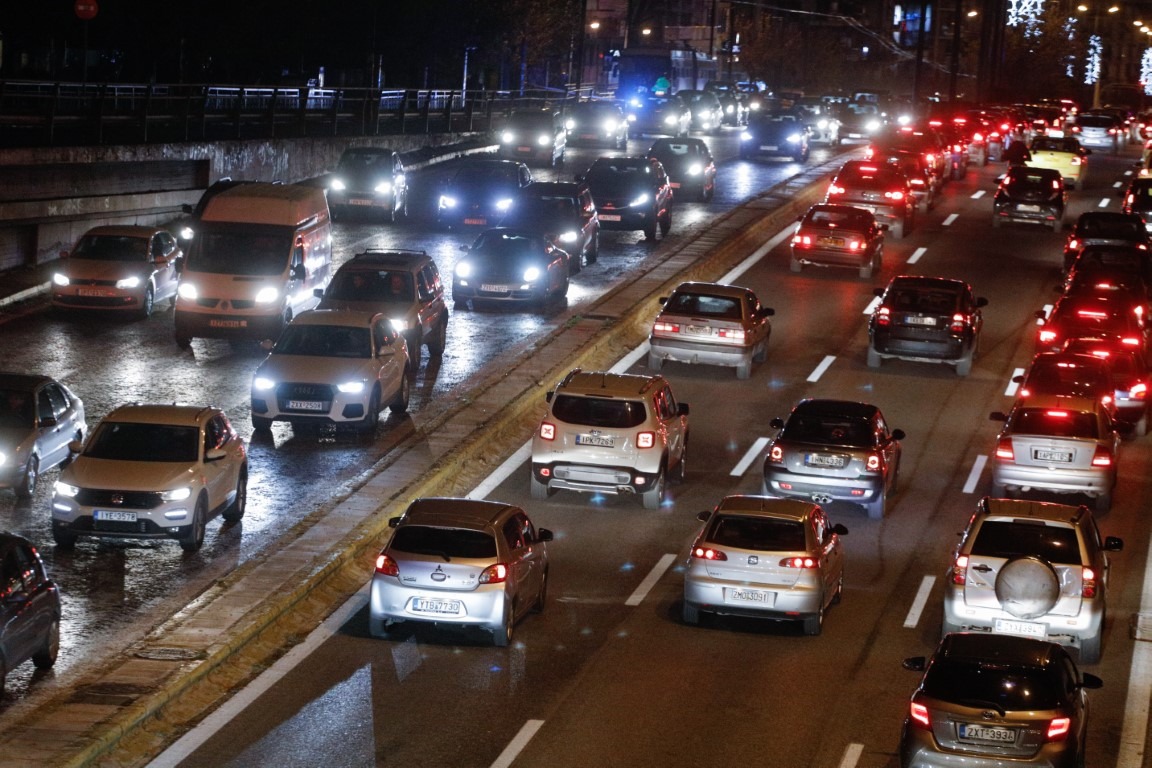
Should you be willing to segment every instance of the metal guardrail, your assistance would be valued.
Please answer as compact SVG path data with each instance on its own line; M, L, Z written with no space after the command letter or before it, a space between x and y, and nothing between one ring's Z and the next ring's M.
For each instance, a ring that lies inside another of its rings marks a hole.
M521 92L508 91L291 87L261 87L199 84L101 84L0 80L0 147L62 146L327 136L358 136L491 131L512 109L543 106L560 106L588 93L537 90Z

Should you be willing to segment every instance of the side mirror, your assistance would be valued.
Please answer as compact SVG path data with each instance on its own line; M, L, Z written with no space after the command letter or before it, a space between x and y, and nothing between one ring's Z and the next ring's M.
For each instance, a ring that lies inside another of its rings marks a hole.
M70 453L74 454L78 454L82 452L83 445L81 441L77 440L73 440L68 443L68 449Z
M468 252L471 248L471 246L469 245L464 244L459 247L460 252Z
M388 526L391 528L396 528L401 520L401 517L397 516L398 517L393 517L388 520Z
M1113 536L1106 536L1104 543L1104 549L1107 551L1122 551L1123 547L1123 541L1121 538Z
M205 461L210 462L218 461L226 458L228 454L226 450L222 448L213 448L205 452Z
M1033 313L1033 315L1035 318L1042 321L1047 319L1047 313L1043 310L1038 310Z
M886 289L887 288L879 287L873 290L874 295L878 297L882 297Z
M186 203L181 205L181 209L183 213L191 215L194 211L194 206Z
M584 182L586 179L585 175L581 174L577 174L573 177L575 182Z
M677 415L682 416L688 416L690 412L689 404L685 403L679 403L678 408Z
M1103 687L1103 680L1094 674L1088 673L1082 673L1082 677L1080 687L1086 689L1099 689Z
M1006 422L1007 420L1007 415L1002 412L996 411L989 414L989 419L993 421Z
M537 530L536 542L546 542L553 541L554 535L552 531L548 529L541 528Z
M903 668L910 671L914 671L923 672L926 667L926 657L920 656L914 657L905 658L902 663Z
M70 255L70 251L64 250L59 252L59 258L63 259L67 259Z
M554 395L554 391L548 391L545 396L546 401L547 403L551 403L553 399Z
M764 317L770 317L775 315L775 311L774 308L768 307L761 307L761 315Z
M988 305L988 299L984 297L977 297L974 305L978 308L984 307Z
M778 430L784 428L784 420L779 417L774 417L769 424L771 428Z
M318 298L324 298L325 289L321 288L313 288L313 295Z
M265 351L271 351L275 344L274 340L270 339L263 339L259 344L260 348Z
M667 296L663 296L659 297L658 302L661 306L665 305L669 297Z
M1015 383L1021 383L1025 380L1025 376L1023 374L1012 377L1012 381Z
M906 433L901 429L895 429L891 432L890 436L892 440L898 441L902 440L906 438Z
M712 510L703 510L697 514L696 519L702 522L707 522L712 515Z
M845 535L849 533L849 530L842 524L837 523L831 529L832 532L838 535Z

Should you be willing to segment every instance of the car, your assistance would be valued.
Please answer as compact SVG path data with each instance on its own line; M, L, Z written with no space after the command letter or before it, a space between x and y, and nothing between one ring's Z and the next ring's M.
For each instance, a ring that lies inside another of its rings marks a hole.
M1082 146L1103 149L1117 154L1122 146L1126 145L1127 128L1112 114L1090 113L1078 113L1074 118L1075 136Z
M499 133L499 156L506 158L539 164L554 168L564 164L567 132L561 113L549 108L534 109L519 109L512 112Z
M690 108L686 102L677 95L653 96L632 99L627 103L630 136L657 135L683 137L688 135L691 127L692 117Z
M381 410L386 406L394 416L407 411L410 394L407 342L384 312L343 309L314 309L294 317L253 374L251 390L252 423L256 431L268 431L274 421L289 421L295 431L318 426L353 427L363 435L375 434Z
M823 201L828 204L847 205L863 209L872 213L880 224L886 225L896 238L902 239L912 231L915 219L916 203L907 177L898 169L865 161L849 161L835 174Z
M534 230L499 227L483 231L471 245L462 247L468 254L458 259L453 276L453 301L456 309L465 309L471 300L474 309L482 302L509 302L534 303L542 306L553 300L564 301L568 293L572 258L569 253L556 246L550 238Z
M836 104L824 100L822 97L803 97L795 104L795 109L800 118L808 129L811 142L818 142L832 146L838 146L840 142L841 123L837 115Z
M1068 266L1063 284L1064 295L1113 295L1133 304L1137 312L1146 313L1149 300L1152 296L1152 253L1144 245L1087 245L1076 251Z
M1152 232L1152 178L1145 177L1132 179L1125 192L1121 209L1122 213L1139 216L1146 230Z
M0 531L0 695L4 695L8 673L30 659L37 669L49 669L56 663L60 642L60 625L62 617L62 601L59 587L49 576L35 546L23 536L7 531Z
M585 265L598 261L601 229L599 215L587 184L580 182L545 182L535 181L520 191L498 226L537 231L545 235L557 246L572 255L570 266L573 273L579 272Z
M1115 387L1109 362L1106 357L1067 352L1067 343L1064 350L1057 352L1041 352L1034 356L1025 373L1013 378L1020 386L1016 394L1017 399L1050 396L1066 396L1085 397L1097 399L1106 406L1112 415L1116 416L1114 399Z
M1104 359L1107 363L1114 389L1112 393L1112 403L1115 418L1128 427L1133 435L1140 437L1147 433L1149 407L1149 367L1145 357L1138 349L1118 343L1111 339L1084 337L1068 340L1063 349L1065 354L1088 355Z
M714 197L717 171L716 165L708 145L700 138L684 138L678 139L660 138L653 143L647 153L648 157L658 160L664 168L668 176L670 185L677 196L681 194L702 201L709 201Z
M1065 273L1069 270L1080 251L1089 246L1130 246L1147 250L1152 241L1142 219L1136 214L1130 212L1098 211L1086 211L1080 215L1065 241L1063 266Z
M1037 395L1017 400L1008 414L993 411L989 418L1003 423L991 461L992 469L991 496L998 497L1040 491L1053 494L1075 494L1091 497L1097 511L1104 512L1110 508L1117 477L1120 437L1110 412L1109 406L1092 397Z
M72 251L61 253L60 268L52 275L51 304L56 310L77 310L127 313L146 318L151 315L156 303L167 300L170 306L175 305L180 266L184 255L173 235L163 228L131 225L111 225L91 228L78 240Z
M579 101L569 111L565 121L568 145L600 145L619 150L626 149L629 133L629 125L627 117L619 103L608 100Z
M674 193L667 173L659 160L647 157L599 157L583 175L578 176L577 181L586 181L598 211L601 228L607 230L642 230L648 240L655 239L658 227L662 236L666 236L671 228Z
M1074 189L1082 185L1087 172L1088 158L1092 150L1082 147L1077 139L1068 137L1051 137L1039 136L1033 140L1030 150L1032 159L1027 162L1030 168L1050 169L1059 171L1068 189Z
M901 733L899 751L901 768L933 768L946 765L962 765L974 768L1000 768L1004 766L1082 766L1087 742L1089 705L1086 690L1100 688L1103 684L1098 676L1080 672L1068 652L1060 645L1032 638L978 633L953 633L943 638L930 661L921 656L904 659L903 668L923 673L922 681L912 695Z
M869 140L886 125L886 119L876 104L866 104L848 103L840 106L836 116L840 122L840 135L842 140Z
M963 179L972 160L970 145L974 138L971 132L967 129L965 121L958 122L954 120L932 120L928 123L940 137L943 143L943 150L948 160L948 179L957 180Z
M378 638L391 638L402 625L420 623L448 627L477 627L490 633L495 647L509 646L517 622L530 612L542 612L547 602L549 575L548 543L554 539L551 530L536 527L522 508L497 501L432 497L413 500L402 516L390 518L391 536L376 558L369 599L369 635Z
M1058 233L1062 230L1067 200L1067 188L1058 170L1023 166L1016 166L1008 169L1002 178L993 199L992 226L999 227L1006 222L1040 223Z
M406 172L399 153L390 149L379 147L352 147L344 150L328 183L328 202L332 218L338 218L354 213L381 214L385 221L393 222L398 218L407 218L409 194Z
M804 265L817 266L845 266L857 269L862 280L870 278L874 270L882 267L885 226L879 224L871 212L852 205L820 203L813 206L800 218L790 243L790 271L801 272Z
M805 499L824 505L838 500L864 506L870 519L884 518L891 497L896 494L901 450L900 441L906 437L902 429L890 429L879 407L868 403L831 399L803 399L793 408L786 421L778 417L771 419L770 426L779 432L770 443L763 464L762 494L768 496Z
M618 495L639 494L644 509L659 509L666 501L667 482L686 480L689 431L689 406L676 400L670 383L664 377L577 370L570 371L546 396L547 410L532 438L529 486L532 499L545 499L561 489L585 493Z
M807 162L810 153L808 128L794 115L775 115L764 113L758 113L752 117L740 136L739 158L747 160L762 156L777 157L785 157L794 162Z
M724 110L716 94L707 90L681 90L677 94L688 103L691 114L691 130L714 134L720 132L724 117Z
M697 625L705 614L737 616L798 622L807 636L820 635L828 606L841 602L844 579L844 553L840 537L849 533L843 524L833 524L819 504L808 501L748 495L728 495L713 510L700 512L697 519L705 524L691 545L685 566L682 616L684 623Z
M935 186L939 188L951 175L950 154L940 134L929 125L902 125L887 127L872 136L870 143L865 152L865 160L876 163L883 163L901 159L910 154L918 157L923 163L925 173L931 177Z
M983 322L982 309L988 303L986 298L975 295L971 286L962 280L946 278L902 275L892 278L885 288L875 290L880 302L871 314L869 322L869 342L866 361L869 367L879 367L885 358L950 364L955 367L957 375L968 376L978 349Z
M1118 537L1102 537L1089 507L1027 500L984 497L965 527L944 580L945 587L942 635L963 630L1028 636L1078 649L1081 663L1099 663L1105 622L1110 564L1109 552L1121 551L1124 543Z
M723 124L738 127L746 124L750 111L748 95L739 89L734 83L715 81L709 81L705 86L705 90L714 93L719 101L723 112Z
M213 406L133 403L116 407L99 422L82 445L74 442L70 447L77 457L60 472L50 506L53 539L59 549L70 550L81 536L144 540L175 539L186 553L196 553L203 545L207 521L218 513L227 524L241 521L246 507L248 472L248 449L223 411Z
M449 316L442 279L436 263L425 251L368 249L355 254L341 266L325 289L315 289L320 299L317 309L344 309L385 313L396 331L405 337L410 368L419 367L422 346L426 346L431 357L441 357L446 347Z
M655 319L649 337L648 368L659 372L666 361L735 367L738 380L750 378L752 364L766 359L771 330L770 317L775 314L774 308L762 306L754 291L745 287L718 283L687 282L679 284L670 296L660 298L662 308Z
M11 488L19 500L27 500L33 497L42 474L69 461L72 455L70 443L83 440L88 430L83 401L65 385L45 375L10 372L0 372L0 488Z
M532 182L532 175L527 165L519 161L488 158L471 158L463 161L439 196L437 220L441 226L449 228L457 226L493 226L506 214L520 190Z
M935 207L939 196L943 194L941 177L935 175L935 170L927 162L922 155L914 153L897 153L888 155L886 162L904 174L909 182L916 205L918 213L926 214Z
M1135 311L1130 297L1095 293L1063 295L1057 300L1050 311L1038 310L1034 316L1040 321L1037 333L1037 351L1058 351L1071 339L1081 337L1100 337L1113 339L1124 345L1137 349L1145 355L1148 351L1148 333L1147 320Z

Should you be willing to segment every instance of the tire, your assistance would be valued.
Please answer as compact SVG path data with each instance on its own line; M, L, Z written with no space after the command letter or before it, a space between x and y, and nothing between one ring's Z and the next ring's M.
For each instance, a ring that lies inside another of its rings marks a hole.
M543 613L546 607L548 587L548 572L546 569L543 574L540 589L538 593L537 598L531 610L535 614Z
M995 579L995 596L1001 607L1014 618L1029 621L1045 615L1056 605L1061 593L1060 578L1051 564L1038 556L1031 555L1012 558L1002 565Z
M401 387L395 398L389 405L389 410L391 414L402 414L406 412L409 406L410 398L410 381L406 372L401 375Z
M187 349L191 347L192 337L182 335L178 333L173 337L179 349Z
M256 416L254 415L252 418L253 429L258 432L267 432L271 430L273 420L269 418Z
M643 508L651 510L659 510L665 498L666 482L666 469L662 468L655 482L650 490L641 493Z
M391 635L388 624L385 620L369 616L369 633L371 637L385 640L390 639Z
M974 349L970 349L957 363L955 367L956 373L958 376L965 377L970 374L972 368L975 351Z
M802 262L794 257L791 257L789 263L790 271L794 273L800 273L803 267Z
M32 654L32 660L35 667L39 669L48 669L55 665L58 656L60 637L60 623L58 618L54 618L46 631L41 646Z
M880 520L884 518L886 512L887 502L887 490L881 489L878 499L870 503L867 508L868 515L869 519L876 520Z
M538 481L534 476L530 476L530 495L532 499L539 500L545 500L555 493L549 484Z
M493 645L496 647L506 647L510 645L513 634L514 626L514 619L510 607L506 606L503 621L501 626L493 631Z
M145 290L139 312L141 318L147 318L151 315L154 308L154 291L150 283Z
M802 628L805 635L810 636L817 636L821 634L825 610L822 603L821 606L816 614L802 618Z
M736 377L740 380L746 380L750 378L751 372L752 364L750 359L746 359L736 366Z
M442 357L446 347L448 319L446 313L435 331L427 338L426 344L430 357Z
M185 553L195 553L201 549L205 537L207 510L202 496L198 501L195 509L192 522L189 527L189 532L179 543Z
M378 388L374 387L364 417L357 425L358 432L363 436L368 436L374 434L378 421L381 407L380 402L380 393ZM406 374L403 374L404 381L408 380Z
M1079 650L1079 660L1081 664L1094 664L1099 663L1102 655L1102 640L1105 627L1106 612L1102 617L1099 630L1096 635L1090 638L1081 638Z
M761 363L765 361L767 357L767 345L768 341L766 338L753 354L752 361L755 363Z
M1098 513L1104 513L1110 511L1112 504L1112 492L1111 491L1098 495L1093 501L1093 508Z
M869 368L879 368L882 364L882 356L869 344L866 355L866 363Z
M70 551L75 548L78 537L76 534L66 531L59 530L54 525L52 535L57 548L66 551Z
M587 255L587 260L588 264L593 264L598 261L600 244L599 233L597 232L593 237L593 241Z
M662 237L667 236L672 226L672 215L669 209L659 223L660 233Z
M993 228L1000 228L1002 224L1002 217L994 213L993 215L992 224Z
M842 570L841 574L837 582L836 591L832 597L831 604L836 605L840 604L842 601L842 597L844 582L844 575Z
M646 225L643 230L647 240L654 240L656 237L657 226L654 220L651 225Z
M247 467L243 466L239 473L236 488L236 494L233 501L222 513L222 518L225 522L232 523L239 522L243 517L246 509L247 487Z
M13 489L15 494L18 499L25 500L31 499L35 492L39 475L39 460L36 455L30 456L27 464L21 476L19 483L15 485Z
M650 369L657 372L662 370L664 359L657 354L649 350L647 365Z
M681 614L683 622L689 625L696 626L700 624L700 610L695 606L693 606L686 602L683 602Z

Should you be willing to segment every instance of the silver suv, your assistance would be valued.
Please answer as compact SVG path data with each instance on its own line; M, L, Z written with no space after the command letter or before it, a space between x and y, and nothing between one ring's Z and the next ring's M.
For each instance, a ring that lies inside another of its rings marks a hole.
M664 503L667 480L671 477L682 483L686 472L689 406L676 401L669 382L662 377L573 370L546 396L548 409L533 438L530 485L532 498L543 499L560 489L591 493L619 494L638 493L646 509L657 509Z
M963 533L946 579L942 632L975 631L1022 635L1078 648L1082 663L1095 663L1100 660L1110 565L1107 553L1123 549L1121 538L1101 536L1089 507L985 497Z
M396 330L404 335L408 346L408 353L413 370L419 367L422 346L426 346L431 357L439 357L445 350L449 315L440 274L435 262L424 251L406 250L367 250L355 255L340 267L326 289L315 289L314 293L321 299L318 309L350 309L386 313Z

